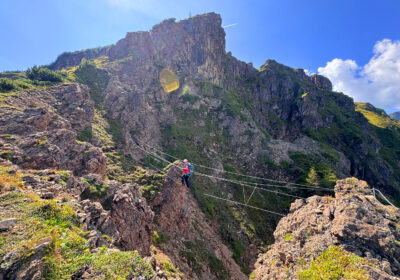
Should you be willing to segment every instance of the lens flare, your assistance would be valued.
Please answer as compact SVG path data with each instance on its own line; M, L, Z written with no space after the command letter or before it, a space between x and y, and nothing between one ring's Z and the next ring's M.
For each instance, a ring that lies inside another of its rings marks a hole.
M173 91L179 88L180 84L179 85L179 80L177 76L172 70L165 68L160 72L160 78L159 76L161 86L163 87L164 91L168 93Z

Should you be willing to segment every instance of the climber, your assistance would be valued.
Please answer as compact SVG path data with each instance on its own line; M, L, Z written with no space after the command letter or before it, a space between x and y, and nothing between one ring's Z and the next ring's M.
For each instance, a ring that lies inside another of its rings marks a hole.
M182 180L182 184L183 186L185 182L187 184L185 185L189 188L190 188L189 181L188 181L191 174L193 173L194 169L193 165L189 163L187 159L184 159L183 164L183 171Z

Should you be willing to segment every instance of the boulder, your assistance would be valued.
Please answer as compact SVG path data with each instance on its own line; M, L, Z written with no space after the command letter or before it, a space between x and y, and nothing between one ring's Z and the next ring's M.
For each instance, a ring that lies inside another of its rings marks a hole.
M12 218L8 219L0 221L0 231L6 231L15 224L17 220L15 218Z

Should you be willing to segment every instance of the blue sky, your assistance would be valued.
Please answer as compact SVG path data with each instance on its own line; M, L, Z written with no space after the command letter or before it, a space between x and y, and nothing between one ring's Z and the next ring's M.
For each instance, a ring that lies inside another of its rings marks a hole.
M393 46L400 38L400 1L395 0L373 1L337 0L333 1L323 0L283 0L245 1L207 0L203 1L179 0L164 1L146 0L16 0L0 2L0 71L11 70L23 70L35 64L39 65L51 63L62 52L71 51L112 44L125 36L126 32L151 29L153 25L166 18L182 19L192 15L214 11L222 15L224 25L238 23L225 29L227 50L232 52L234 56L247 62L252 62L258 68L268 57L295 68L304 68L312 72L323 72L333 80L338 79L335 85L337 90L345 90L361 101L371 101L391 111L400 107L400 101L394 105L378 96L371 98L352 92L357 85L354 80L364 85L377 77L366 73L366 67L374 56L374 46L384 39L390 39ZM370 90L374 92L384 86L396 89L397 84L393 85L393 81ZM351 71L344 78L342 73L336 73L342 71ZM326 65L335 59L341 59L333 65ZM347 87L336 86L346 82ZM348 63L350 60L355 62L356 66ZM393 56L397 59L397 48ZM390 91L384 94L392 97ZM393 97L400 99L400 94ZM364 79L361 83L360 77Z

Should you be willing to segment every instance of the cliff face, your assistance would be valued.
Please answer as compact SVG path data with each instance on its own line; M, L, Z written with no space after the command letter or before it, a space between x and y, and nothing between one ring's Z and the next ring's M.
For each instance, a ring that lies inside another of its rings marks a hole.
M49 168L66 169L73 171L77 175L96 173L105 175L106 159L101 149L95 147L89 143L77 141L77 134L90 126L94 115L93 101L89 97L89 91L86 86L79 84L68 84L53 87L47 90L25 92L20 94L7 96L6 104L0 109L0 132L3 136L0 140L3 157L9 159L14 163L26 168L41 169Z
M280 221L274 234L275 242L269 249L267 253L260 255L254 273L254 279L310 279L311 275L318 275L328 278L336 273L343 278L354 273L352 279L400 279L400 230L400 211L396 208L382 204L372 195L372 191L366 183L353 178L338 181L335 187L335 197L327 196L312 196L305 200L296 200L291 206L289 214ZM344 262L346 258L351 259L355 262Z
M205 279L247 279L236 262L232 258L232 253L223 242L219 235L219 226L210 223L200 209L197 202L185 185L184 187L179 180L181 172L173 167L167 174L166 182L161 190L154 198L151 204L153 210L157 213L154 220L155 230L169 236L169 240L165 242L163 250L178 266L182 272L194 278ZM173 178L179 179L174 182Z
M106 55L109 48L110 47L103 47L99 48L91 49L80 51L70 52L66 52L58 56L58 57L55 62L51 63L48 67L53 70L57 70L77 65L79 65L81 61L83 58L88 59L94 59L101 56Z

